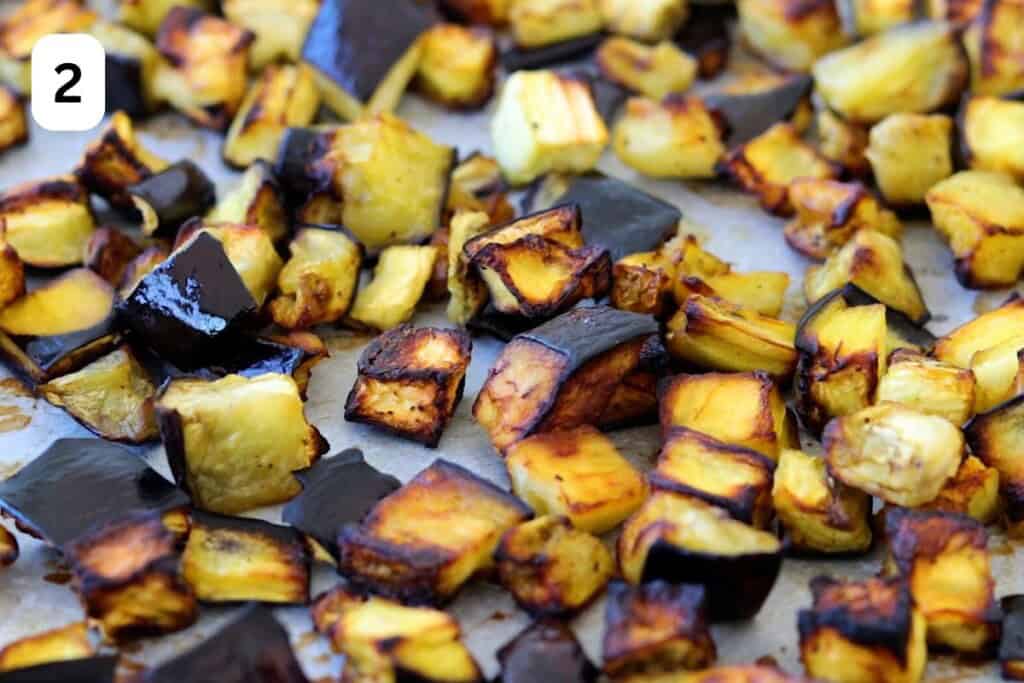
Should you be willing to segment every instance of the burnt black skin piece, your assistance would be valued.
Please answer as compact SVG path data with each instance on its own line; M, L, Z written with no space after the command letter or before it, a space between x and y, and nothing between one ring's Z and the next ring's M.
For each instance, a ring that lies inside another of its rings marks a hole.
M707 107L718 112L725 118L730 131L726 142L731 147L745 143L761 134L777 122L786 118L793 113L802 98L809 94L812 84L811 76L799 75L792 77L784 83L773 89L751 93L710 93L703 98Z
M141 683L264 683L308 683L291 647L287 633L268 608L258 605L251 605L244 610L240 616L197 647L147 672Z
M328 141L323 131L313 128L291 127L286 130L279 147L274 172L290 204L300 203L311 194L320 189L318 180L310 177L307 171L307 161L319 159L323 154Z
M25 668L16 669L0 673L0 683L114 683L118 655L103 655L79 659L48 663Z
M711 79L727 67L731 43L728 25L736 19L736 9L732 4L727 5L703 7L698 11L693 12L673 40L680 48L698 60L700 79Z
M149 352L139 353L139 359L154 378L158 386L167 380L184 377L197 377L205 379L218 379L230 374L237 374L249 378L272 373L290 375L308 358L307 353L302 348L281 344L267 339L246 336L238 338L220 354L209 362L206 367L185 370Z
M147 511L162 512L189 505L189 498L184 492L151 468L129 448L100 439L60 439L10 478L0 483L0 510L15 519L20 527L57 547L61 547L90 531L124 519L132 513Z
M149 111L144 95L143 75L141 62L136 56L129 54L120 54L107 50L106 55L105 77L106 85L106 112L113 112L121 109L133 118L145 116Z
M479 335L489 335L505 342L509 341L517 335L530 330L538 324L538 320L533 320L518 316L503 313L494 308L492 304L488 303L483 310L467 323L467 328L473 333Z
M216 203L215 186L205 173L191 160L184 159L128 188L129 194L142 200L152 208L158 219L158 227L153 234L158 236L171 237L184 222L194 217L205 215Z
M187 245L146 276L118 309L124 324L133 331L140 341L177 366L186 369L202 367L208 359L215 358L226 341L234 336L258 307L217 239L207 233L200 233Z
M528 49L512 47L501 54L500 61L505 70L510 73L515 71L527 69L537 69L584 56L594 51L604 38L604 33L596 33L540 47Z
M336 540L341 529L345 524L359 522L380 500L401 487L401 483L396 477L378 471L366 462L360 449L351 448L331 457L319 460L311 467L293 473L303 487L302 492L285 505L282 514L283 521L316 540L337 559L338 555Z
M572 632L564 623L554 620L542 620L533 624L500 649L497 654L502 669L495 683L593 683L597 680L598 670L589 660Z

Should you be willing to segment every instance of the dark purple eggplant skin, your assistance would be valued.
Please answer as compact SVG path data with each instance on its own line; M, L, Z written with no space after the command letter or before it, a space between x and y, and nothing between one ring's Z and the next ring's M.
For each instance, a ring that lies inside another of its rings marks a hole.
M654 581L634 586L620 580L613 580L608 586L604 620L605 626L602 648L605 660L619 658L624 652L620 638L628 633L631 626L638 620L645 621L655 605L659 612L671 613L680 617L680 623L676 630L676 634L692 640L708 634L705 586L693 584L674 584L662 581Z
M1001 601L1002 621L1002 633L998 648L998 660L1003 669L1003 677L1009 679L1013 677L1007 675L1007 670L1011 667L1020 670L1024 665L1024 595L1016 594L1003 597Z
M325 0L308 31L302 51L302 59L361 102L368 100L393 66L422 33L439 20L439 15L424 3L408 0Z
M501 64L507 72L529 69L537 69L554 65L573 59L578 59L594 51L604 38L604 33L596 33L540 47L527 49L513 46L502 53L500 57Z
M260 605L251 605L244 610L240 616L195 648L147 672L142 678L142 683L275 683L309 683L295 657L287 633L268 608Z
M541 322L522 317L503 313L494 308L492 304L488 303L483 310L467 323L467 329L475 335L488 335L505 342L511 341L516 335L526 332L537 326Z
M98 346L87 354L76 360L74 368L68 370L72 371L105 354L118 343L117 324L117 317L113 308L109 316L98 324L82 330L57 335L32 337L12 336L11 338L36 365L47 374L55 365L80 348L106 337L110 338L110 343Z
M784 550L774 553L755 553L733 556L717 555L691 551L658 539L650 548L644 565L641 583L662 580L672 583L698 584L705 586L709 619L714 623L748 619L757 614L774 586L781 567Z
M161 512L184 507L190 503L184 492L147 465L132 449L100 439L59 439L14 475L0 483L0 511L16 520L18 527L59 548L91 531L121 520L136 512L151 511Z
M727 142L730 147L741 145L758 136L779 121L789 117L801 101L810 91L812 86L812 77L805 75L796 75L774 89L751 93L710 93L704 97L705 104L722 115L728 124L729 134Z
M285 194L289 204L293 206L302 202L322 188L323 179L311 176L308 169L308 163L322 157L330 144L331 136L323 130L304 127L290 127L286 131L281 141L273 171Z
M699 66L699 78L704 79L712 79L727 67L731 45L729 25L736 20L736 9L732 4L714 7L704 7L694 12L674 38L677 45L696 59Z
M0 683L114 683L119 655L103 655L78 659L47 663L29 667L0 672Z
M311 467L293 473L302 486L302 492L286 504L282 513L282 520L296 529L316 540L337 559L338 555L336 540L342 527L346 524L359 522L380 500L401 487L401 482L393 476L383 473L366 463L360 450L353 447L331 457L319 460Z
M140 60L131 54L120 54L107 50L106 55L105 77L106 85L106 111L110 113L121 109L134 119L148 114L149 110L144 94L143 74Z
M138 353L139 360L151 375L157 387L171 379L190 377L215 380L230 374L236 374L251 378L266 374L279 374L292 375L300 365L308 359L309 354L300 348L279 343L259 337L241 336L236 339L203 367L186 370L176 366L165 359L145 350Z
M205 173L191 160L184 159L128 188L129 195L145 202L153 209L158 219L158 228L152 235L166 237L173 237L179 227L189 219L205 215L216 204L216 195L215 186Z
M188 244L143 278L128 298L118 306L120 318L142 343L177 366L186 369L204 366L207 359L215 358L219 350L245 326L258 307L218 240L207 233L200 233Z
M502 669L494 683L594 683L598 676L598 670L589 660L572 632L565 623L551 619L535 622L499 650L497 656Z

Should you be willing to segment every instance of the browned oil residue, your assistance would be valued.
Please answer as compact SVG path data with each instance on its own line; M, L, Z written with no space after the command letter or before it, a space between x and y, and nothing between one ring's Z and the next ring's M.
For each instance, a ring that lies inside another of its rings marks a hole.
M362 334L341 334L343 335L334 336L327 339L327 346L330 351L348 351L362 348L372 340L373 336Z
M0 391L11 396L32 398L34 395L31 389L22 382L16 378L10 377L0 379Z
M72 578L72 573L65 571L53 571L43 576L44 580L52 584L63 585L69 583Z
M319 635L318 633L312 631L303 634L299 636L295 643L294 649L303 649L317 642Z
M0 406L0 433L17 431L25 428L31 421L31 417L23 413L15 406Z

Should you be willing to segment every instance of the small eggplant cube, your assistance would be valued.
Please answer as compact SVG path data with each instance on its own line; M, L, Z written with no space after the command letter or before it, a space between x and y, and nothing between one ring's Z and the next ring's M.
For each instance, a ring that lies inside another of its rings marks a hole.
M129 297L141 280L167 259L169 255L169 251L165 246L157 244L144 250L127 264L118 285L118 292L122 299Z
M506 464L514 493L538 514L565 515L575 528L597 534L604 533L616 527L642 504L647 495L647 486L641 474L618 452L613 442L592 426L582 426L575 429L538 434L513 444L506 453Z
M975 411L976 399L975 374L970 370L958 368L954 365L926 357L918 352L898 349L890 355L886 372L879 382L877 390L877 400L901 404L919 411L944 417L955 425L963 425ZM997 401L980 408L984 411L994 406ZM1012 358L1016 362L1016 350ZM1024 348L1024 339L1020 344Z
M704 587L699 585L677 584L656 581L636 586L617 581L609 586L605 615L605 630L603 640L604 671L611 679L625 683L664 680L687 671L703 669L713 664L717 656L716 647L707 622Z
M991 311L984 313L960 326L937 341L934 346L933 355L938 359L964 369L970 369L976 356L989 349L1009 343L1014 339L1024 336L1024 297L1011 296L1003 305Z
M379 336L365 349L358 362L358 376L345 404L345 420L370 424L432 448L436 447L460 400L471 355L472 343L467 332L451 329L419 328L403 325Z
M291 233L291 226L287 211L283 190L270 163L258 159L248 167L237 185L221 198L206 217L207 221L260 226L267 233L273 242L278 243Z
M570 628L562 622L554 620L542 620L535 622L500 649L497 656L501 669L495 683L530 683L534 681L557 681L561 683L596 683L599 672L589 659Z
M867 126L846 121L828 109L822 109L817 112L815 120L816 124L820 150L825 157L841 165L848 174L855 177L865 177L870 171L870 165L866 153L869 142L869 131Z
M666 40L652 46L623 37L612 37L605 40L597 50L596 61L605 78L629 90L655 100L659 100L673 93L681 93L689 89L697 75L698 64L694 58L684 52L671 41Z
M258 226L212 223L196 219L182 227L178 234L175 248L180 250L187 247L188 243L200 235L210 235L220 242L227 258L258 307L261 307L277 284L278 276L284 264L267 232Z
M627 36L647 42L655 42L673 37L687 20L689 13L688 3L684 0L651 0L641 3L637 3L630 0L598 0L606 28L612 33ZM702 7L696 18L707 9Z
M453 463L439 459L400 489L379 502L360 524L344 526L338 537L339 569L355 583L387 596L393 596L407 603L434 604L447 601L477 572L493 566L492 556L504 532L531 516L530 509L514 496Z
M951 140L955 124L950 117L942 114L914 114L905 112L890 115L872 127L869 134L869 144L865 152L881 194L890 205L907 206L922 204L931 188L952 175L954 171Z
M554 617L572 614L582 609L603 591L614 571L614 559L601 540L586 532L575 529L566 517L543 516L516 526L505 533L495 555L498 576L501 583L515 598L518 604L533 615Z
M965 427L965 434L972 451L984 464L997 470L999 474L1000 491L1004 500L1004 513L1008 534L1015 538L1024 535L1024 470L1019 454L1024 442L1019 426L1024 418L1024 395L1015 397L985 413L975 416Z
M719 163L727 151L723 139L725 128L724 121L700 99L692 97L670 96L659 102L642 98L631 98L626 102L624 115L616 124L612 132L612 144L616 154L622 162L645 175L658 178L709 179L716 176Z
M845 183L829 180L809 179L798 179L789 185L788 198L796 213L796 217L785 226L784 233L787 243L797 251L815 260L824 260L851 240L853 235L861 230L872 229L896 239L901 238L902 226L896 214L884 208L878 200L859 182Z
M478 314L488 301L488 291L476 272L472 270L463 249L466 243L489 230L490 218L486 212L464 209L456 209L451 221L447 238L447 261L445 270L446 288L449 295L449 300L446 310L448 319L458 325L465 325ZM435 275L438 268L435 264Z
M131 186L167 168L168 162L148 150L137 138L131 118L123 111L115 111L111 117L108 125L96 140L87 147L75 172L81 182L90 192L100 195L118 209L132 211L134 207L127 190Z
M972 455L964 459L956 474L942 489L937 498L916 509L935 510L959 514L969 517L987 525L995 521L1001 510L1002 503L999 490L1000 478L998 470L983 463L979 458Z
M198 614L195 596L180 574L180 536L169 529L159 515L142 515L104 527L72 543L68 550L76 589L89 617L98 621L107 637L114 641L141 635L169 633L183 629L194 622Z
M28 265L45 268L59 268L82 263L85 246L95 230L95 221L86 190L73 177L57 177L50 179L17 185L0 194L0 219L4 223L6 240L17 252L20 259Z
M1018 97L1011 96L1003 98L988 96L972 96L964 98L959 114L961 152L971 169L993 171L1009 174L1020 180L1024 179L1024 155L1021 151L1020 141L1024 139L1024 102Z
M1022 51L1018 30L1024 19L1024 9L1017 3L1005 0L997 0L979 4L976 15L963 33L963 44L970 62L971 79L970 86L972 94L985 95L998 95L1020 91L1024 83L1024 70L1020 63Z
M746 43L758 54L776 66L788 71L809 71L817 59L844 46L847 40L842 29L839 13L834 3L820 2L801 4L793 0L742 0L737 3L740 32Z
M192 160L184 159L154 174L127 188L127 192L142 219L142 231L144 235L165 238L174 237L181 226L188 220L206 213L216 203L216 190L214 184Z
M0 87L0 153L28 141L28 131L27 120L23 101L15 92L5 87Z
M355 296L362 259L362 251L359 244L343 232L316 228L303 228L297 232L289 245L290 257L279 273L277 284L279 293L269 304L270 315L276 323L287 329L303 329L340 320L348 311Z
M841 581L826 577L819 577L811 581L813 606L798 613L801 659L809 676L834 681L884 681L888 683L915 683L922 679L927 660L926 627L924 616L915 608L907 583L901 579L872 578L862 581Z
M612 270L613 281L610 296L612 305L617 309L660 316L670 304L673 277L676 268L659 252L650 251L627 255L615 263Z
M434 265L439 257L438 248L430 245L403 245L388 247L382 251L374 268L373 279L358 291L347 315L348 322L359 327L386 331L398 326L412 318L416 307L423 295L433 272Z
M430 99L453 109L474 109L483 106L490 98L494 90L497 53L494 37L488 32L455 24L440 24L428 30L423 39L423 50L417 72L415 84L418 91Z
M600 32L603 24L603 19L596 0L514 0L509 8L508 19L513 39L518 47L525 48L538 48L568 41Z
M17 670L55 662L79 660L91 657L96 654L97 648L90 636L89 626L84 620L21 638L4 646L0 653L0 672Z
M320 0L226 0L220 4L225 17L231 22L252 32L255 36L250 52L250 69L259 70L278 61L293 63L299 61L302 47L307 32L320 7Z
M130 116L143 117L155 110L159 103L153 90L154 78L160 59L158 52L148 38L123 25L100 20L90 26L89 33L99 41L106 51L106 112L112 112L121 110Z

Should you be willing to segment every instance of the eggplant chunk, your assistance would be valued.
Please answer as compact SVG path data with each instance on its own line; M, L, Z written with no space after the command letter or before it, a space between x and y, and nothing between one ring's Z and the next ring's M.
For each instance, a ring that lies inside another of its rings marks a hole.
M597 0L515 0L509 7L508 20L511 33L516 45L521 48L537 48L567 41L600 32L603 26L603 20Z
M976 403L975 373L935 359L931 359L917 352L900 349L890 354L887 370L878 385L877 401L897 403L924 413L944 417L955 425L963 425L973 414L994 406L998 401L979 410L973 410ZM1024 339L1020 343L1024 348Z
M684 23L673 38L682 49L696 59L698 64L698 77L702 79L713 79L723 72L728 65L732 48L731 23L735 15L734 7L727 6L709 7L704 6ZM661 5L679 6L679 0L669 0ZM633 5L621 0L605 0L614 4L623 5ZM647 7L638 6L642 13Z
M762 207L767 211L783 216L792 215L793 208L789 201L787 189L790 183L799 178L835 179L839 174L839 166L827 159L802 139L791 124L782 122L774 125L763 133L731 151L720 165L744 190L757 196Z
M915 323L921 325L928 321L930 315L910 268L904 262L901 244L891 237L875 230L861 230L854 234L844 246L821 265L808 267L804 281L804 292L808 302L812 304L836 289L848 283L852 283L891 308L903 313Z
M205 173L191 160L184 159L154 174L127 188L127 192L142 218L142 231L145 236L173 237L180 226L190 219L204 214L216 203L215 186Z
M206 10L211 10L214 3L210 0L118 0L119 10L118 19L121 23L150 38L154 37L164 19L173 7L178 5Z
M98 20L89 28L89 33L101 43L106 53L106 111L111 112L121 110L130 116L143 117L154 111L158 106L158 99L153 89L155 74L159 66L160 57L154 45L144 36L121 24Z
M216 203L205 219L211 222L220 222L260 226L276 244L290 233L290 225L282 189L270 164L260 159L255 161L247 168L238 184Z
M616 36L605 40L597 50L596 59L603 76L610 81L647 97L658 100L672 93L682 93L691 86L697 75L698 66L696 60L684 52L671 41L665 40L652 47L628 38Z
M870 578L862 581L843 581L822 576L812 580L810 586L813 598L813 607L798 612L801 661L810 677L836 681L885 681L889 683L916 683L922 679L927 660L926 629L925 618L915 606L907 583L901 579Z
M670 583L699 584L705 587L709 620L715 622L752 618L757 613L774 585L781 565L783 545L774 535L735 520L724 510L695 498L659 490L626 522L618 541L618 561L621 574L631 585L662 580Z
M998 470L985 464L977 457L971 455L964 459L954 477L950 479L940 492L938 498L916 509L936 510L967 516L987 525L995 521L1001 510L1001 503L999 489L1000 475Z
M169 529L159 515L150 513L127 518L113 523L72 541L66 550L72 569L74 585L88 617L98 622L107 638L117 641L148 634L172 633L190 626L198 616L196 599L189 585L183 581L180 569L180 535Z
M177 236L175 249L187 247L188 243L200 234L208 234L219 241L228 259L257 305L262 306L278 282L278 275L283 267L283 262L276 250L268 234L260 226L211 223L198 219L194 219L181 228Z
M72 33L85 31L97 18L96 13L77 0L26 0L10 8L0 23L0 80L20 93L28 95L31 89L31 54L37 40L52 33Z
M936 229L949 244L955 258L955 271L957 278L963 286L975 289L1011 287L1024 272L1024 191L1011 176L1000 173L984 171L963 171L932 187L925 196Z
M0 219L5 225L6 242L15 249L21 261L31 266L46 268L58 268L80 264L83 258L84 248L96 227L87 192L73 177L62 176L45 180L17 185L0 194Z
M359 326L385 331L400 325L411 318L431 276L434 264L438 257L436 246L389 246L381 252L371 282L358 291L347 315L347 320Z
M521 607L537 617L557 617L572 614L582 609L601 593L614 572L614 561L611 553L599 539L584 531L575 529L567 518L548 515L525 522L507 531L495 552L495 563L500 582L513 596Z
M108 125L96 140L87 147L75 171L79 180L89 191L102 197L118 209L133 210L134 206L127 191L129 187L167 168L168 162L148 150L136 136L131 118L124 111L115 111L111 117Z
M165 100L199 126L219 131L226 130L239 109L245 95L250 47L255 37L253 33L219 17L194 7L176 6L167 13L157 33L156 47L165 60L157 71L154 82L154 90L161 99Z
M720 116L708 108L702 100L692 97L669 96L659 103L644 98L630 98L626 103L625 113L616 124L612 132L612 146L621 161L632 168L648 176L659 178L704 179L716 177L718 165L727 151L722 140L725 126Z
M87 622L79 621L21 638L8 644L0 650L0 672L16 670L51 663L86 659L96 654L97 648L90 635Z
M1022 350L1024 352L1024 336L1017 336L977 352L972 359L969 374L973 375L976 382L976 390L973 408L973 413L982 413L989 410L1020 393L1017 386L1020 374Z
M163 357L183 367L202 365L204 355L208 356L235 333L258 306L226 252L226 247L214 236L205 232L200 233L144 277L119 306L119 310L128 325L143 342Z
M292 528L271 524L262 520L227 517L194 511L191 515L190 532L181 558L182 576L200 601L213 603L254 601L279 604L305 604L309 598L310 567L311 561L300 532Z
M344 526L338 535L339 569L356 584L407 603L432 604L448 601L476 572L493 567L492 555L504 532L531 516L529 508L514 496L449 461L437 460L400 489L381 500L359 524Z
M119 654L108 654L48 663L22 668L0 673L0 683L49 683L53 681L62 681L66 683L115 683L119 659Z
M460 401L473 344L467 332L461 330L432 328L415 328L409 325L402 325L380 335L365 348L358 362L357 377L345 403L345 419L378 427L404 438L419 442L431 448L436 448Z
M1000 490L1005 503L1004 514L1008 533L1015 537L1021 536L1024 529L1024 469L1019 456L1024 438L1020 425L1024 419L1024 395L1019 395L985 413L975 416L965 428L966 437L972 451L984 464L997 470L999 474Z
M888 116L871 128L869 135L869 144L865 154L870 164L881 194L888 203L895 205L913 205L922 203L931 188L953 174L952 144L953 120L944 114L895 113Z
M588 84L580 79L560 75L552 71L514 72L504 83L491 122L491 132L496 157L507 180L516 185L525 184L548 172L583 173L594 168L608 141L608 132L604 122L597 110Z
M19 298L0 311L0 353L16 370L35 382L43 382L78 369L114 348L121 336L116 330L114 308L116 294L109 284L89 269L74 269Z
M675 357L706 369L731 372L763 371L777 378L783 379L793 374L797 361L797 353L794 347L795 327L790 323L766 316L715 297L691 295L667 325L666 346Z
M277 61L298 62L307 32L320 7L320 0L226 0L220 4L225 17L229 21L252 32L255 36L250 53L250 69L259 70Z
M227 163L237 168L244 168L258 160L274 161L281 140L287 127L310 125L319 109L320 98L311 68L304 65L268 65L250 88L242 101L227 133L222 150L222 156Z
M120 280L117 284L119 294L122 299L129 297L140 281L168 258L169 254L168 248L161 244L158 244L147 248L126 264L124 271Z
M19 545L17 539L9 530L0 525L0 569L5 568L11 565L16 561L20 554ZM2 652L0 652L0 667L5 659Z
M628 255L617 261L612 268L613 281L610 296L612 306L618 309L661 317L671 304L672 278L676 268L658 250Z
M103 438L131 443L140 443L154 439L158 434L152 403L156 389L149 376L127 346L123 346L76 371L53 379L39 386L38 391L50 403L66 410L77 420Z
M1021 150L1024 143L1024 100L1015 97L971 96L963 99L958 118L960 138L959 143L961 152L971 169L993 171L1012 175L1019 181L1024 179L1024 154Z
M496 449L502 453L514 442L538 432L572 428L585 424L596 424L607 407L616 388L639 365L644 342L657 332L657 324L652 317L618 310L603 305L573 309L530 331L518 335L506 346L490 371L473 407L473 413L477 421L488 433Z
M440 5L447 12L466 23L496 26L504 25L507 21L511 0L441 0Z
M463 643L460 624L451 616L437 609L405 606L384 598L357 596L340 586L320 596L312 607L314 625L330 642L335 651L345 655L344 680L356 683L375 681L443 681L453 683L482 683L483 677L471 653Z
M979 3L980 9L963 34L963 44L970 61L971 81L971 93L978 95L998 95L1015 92L1024 88L1024 68L1020 63L1024 53L1018 30L1024 20L1024 7L1011 0L986 0Z
M19 95L7 87L0 87L0 153L22 144L28 140L28 129L24 103Z
M516 212L508 200L508 187L502 175L500 166L495 158L478 153L474 153L457 164L451 171L449 192L446 203L446 210L454 214L459 210L485 212L491 224L499 225L512 221Z
M117 286L121 281L129 263L142 253L142 249L133 238L117 228L109 227L101 227L94 231L85 246L83 257L83 265L96 273L113 286Z
M828 107L847 120L863 123L876 123L894 112L927 113L956 102L967 82L968 65L959 42L957 29L946 21L916 23L897 27L871 37L851 47L831 53L818 60L813 69L816 86Z
M541 620L533 623L500 649L497 656L501 669L495 683L530 683L534 681L557 681L561 683L596 683L599 671L590 661L570 628L562 622L554 620Z
M918 412L897 404L884 403L832 420L826 428L823 439L830 473L848 485L897 505L911 507L927 503L935 499L945 484L956 474L963 457L964 439L959 429L943 418Z
M647 486L642 476L618 451L612 441L593 427L582 426L575 429L538 434L512 445L507 451L506 464L514 493L538 514L565 515L576 528L596 534L604 533L614 528L639 507L647 494Z
M289 246L291 256L279 273L277 281L278 294L270 303L270 314L276 323L288 329L308 328L320 324L337 322L346 314L355 296L362 259L362 251L358 243L341 231L307 227L298 231Z
M737 4L741 34L747 45L764 58L780 68L791 71L809 71L817 59L844 46L847 40L841 29L840 18L834 3L815 0L801 2L793 0L740 0Z
M864 177L870 172L870 165L865 154L869 143L869 131L866 126L845 121L825 106L817 112L815 117L820 151L827 158L841 165L848 174L857 177Z
M813 80L807 75L793 75L782 77L773 73L768 79L755 76L748 80L738 80L723 87L712 90L703 98L708 107L720 113L727 123L729 132L727 142L731 146L744 144L758 137L779 121L790 120L795 123L797 114L811 90Z
M970 369L975 356L988 349L1011 342L1015 338L1024 336L1024 298L1013 296L1000 307L992 311L982 314L947 334L936 342L933 354L936 358L964 369Z
M690 14L688 4L685 0L655 0L651 2L636 3L629 0L597 0L607 30L613 33L652 43L671 38L684 24ZM696 13L695 19L699 18L700 13Z
M324 0L307 32L301 54L303 61L314 68L324 103L342 119L354 121L365 112L373 114L393 111L415 73L422 54L423 35L435 21L437 15L432 8L411 0L383 4L370 0ZM380 40L382 31L387 31L387 40Z
M144 683L179 683L183 681L198 681L211 677L222 683L306 683L307 679L290 645L288 633L268 608L260 605L252 605L241 611L240 615L196 647L146 672L143 679Z
M450 24L440 24L428 30L423 39L422 55L418 66L414 85L418 91L430 99L453 109L475 109L484 105L490 98L494 91L497 50L494 37L487 31Z
M708 626L706 610L705 588L700 585L670 584L660 580L634 586L616 580L609 586L605 614L605 628L602 646L605 673L613 680L625 683L666 680L687 671L704 669L713 664L717 656L716 647Z
M14 247L4 238L4 230L0 228L0 310L15 301L25 293L26 284L24 264Z
M788 189L788 200L795 210L795 217L785 226L784 233L787 244L795 250L812 259L824 260L850 241L857 231L873 229L897 240L902 236L902 225L896 214L886 208L859 182L847 183L809 178L793 180Z
M448 319L458 325L465 325L476 316L487 302L488 294L486 286L471 268L464 252L464 245L490 228L490 220L487 214L481 211L473 211L458 209L455 213L450 224L447 251L446 286L449 296L449 301L446 311Z

